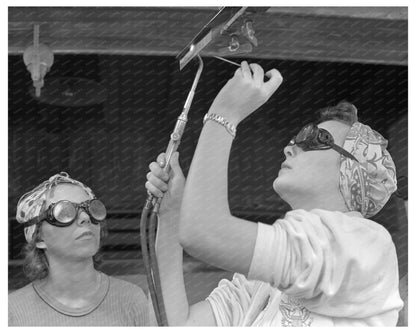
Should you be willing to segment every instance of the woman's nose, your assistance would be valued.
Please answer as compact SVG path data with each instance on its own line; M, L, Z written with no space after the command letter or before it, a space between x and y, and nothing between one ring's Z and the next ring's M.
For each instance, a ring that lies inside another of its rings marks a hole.
M292 145L291 144L287 145L284 149L284 154L286 158L291 157L292 157L296 154L295 153L294 149L295 145Z
M84 210L80 210L78 214L77 221L77 223L80 225L84 225L82 224L89 223L90 225L91 221L90 217Z

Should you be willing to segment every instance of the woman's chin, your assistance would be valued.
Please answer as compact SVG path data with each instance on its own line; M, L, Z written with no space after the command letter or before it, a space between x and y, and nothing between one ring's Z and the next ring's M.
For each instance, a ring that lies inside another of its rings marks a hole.
M286 176L288 175L280 175L274 180L273 184L273 188L274 190L279 196L281 198L286 202L288 203L289 198L288 194L293 192L293 182L290 181L289 177Z
M93 245L89 245L91 246L85 246L81 248L78 248L75 255L81 258L86 258L93 257L98 251L98 247Z
M288 185L288 182L284 174L279 173L279 176L274 180L273 184L273 188L276 193L277 193L280 197L282 193L284 193Z

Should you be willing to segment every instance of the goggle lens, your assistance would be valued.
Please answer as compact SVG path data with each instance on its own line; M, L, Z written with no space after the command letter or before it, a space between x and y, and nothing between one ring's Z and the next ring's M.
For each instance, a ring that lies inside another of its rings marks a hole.
M94 200L90 202L89 208L89 212L94 219L99 221L103 221L105 218L107 214L106 209L104 205L101 201L97 200Z
M53 211L53 215L58 222L63 223L70 223L73 221L77 214L77 210L76 208L71 202L67 201L62 201L54 207Z
M306 141L311 139L311 136L313 136L313 126L309 124L302 128L296 136L295 141L295 143L303 143Z

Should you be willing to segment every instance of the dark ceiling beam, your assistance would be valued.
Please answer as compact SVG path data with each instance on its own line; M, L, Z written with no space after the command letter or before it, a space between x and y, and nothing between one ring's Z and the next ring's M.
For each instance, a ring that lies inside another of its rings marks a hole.
M77 53L159 55L177 55L216 12L216 7L183 7L19 7L9 7L9 54L20 54L33 42L33 24L40 24L40 41L52 48L55 53ZM408 24L406 7L272 7L267 12L256 15L254 26L260 44L251 53L242 55L246 58L256 58L325 61L339 61L386 64L407 65L408 53ZM218 50L212 47L203 52L206 56L219 55Z
M344 17L356 18L373 19L396 20L408 20L408 12L407 7L270 7L267 13L281 13L305 15Z

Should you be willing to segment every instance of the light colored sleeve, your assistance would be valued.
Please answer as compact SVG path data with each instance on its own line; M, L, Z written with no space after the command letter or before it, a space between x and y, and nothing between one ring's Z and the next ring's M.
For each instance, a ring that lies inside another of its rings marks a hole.
M320 314L335 317L363 318L387 312L396 313L403 305L398 293L398 267L396 251L390 236L384 228L373 222L360 217L352 217L344 213L315 210L308 212L301 210L294 210L271 226L259 223L256 245L248 276L249 279L257 279L269 283L289 295L301 298L305 306L310 310Z
M9 303L8 314L8 326L18 326L16 321L15 318L13 311L11 308L10 304Z
M254 281L249 281L241 274L235 273L232 280L223 279L219 283L217 288L215 288L207 298L210 304L217 322L217 326L242 326L246 314L249 308L251 301Z

